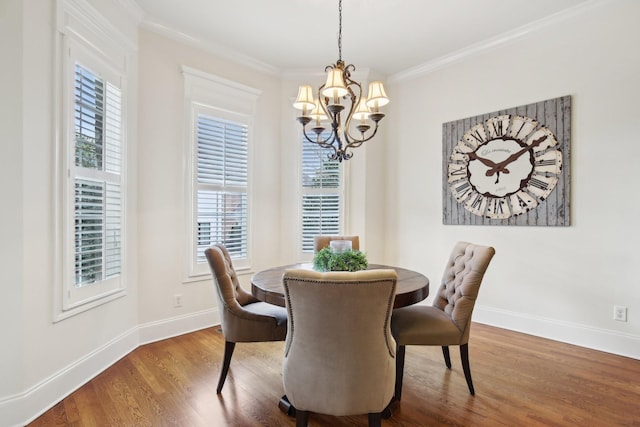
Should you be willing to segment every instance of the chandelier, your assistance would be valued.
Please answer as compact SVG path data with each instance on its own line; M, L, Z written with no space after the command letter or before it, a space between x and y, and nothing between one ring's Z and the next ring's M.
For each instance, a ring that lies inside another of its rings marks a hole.
M353 155L350 149L359 147L365 142L371 140L377 132L380 122L385 115L378 110L389 102L381 81L370 82L367 98L362 95L362 86L356 81L351 79L351 73L356 70L353 64L346 65L342 60L342 0L339 1L338 59L336 63L326 67L327 77L325 84L319 87L317 93L317 98L314 99L312 85L301 85L296 100L293 105L296 109L302 110L302 114L296 119L301 123L304 137L307 141L332 150L328 155L328 159L340 161L350 159ZM328 119L330 127L328 133L324 124ZM307 125L312 122L313 127L308 132Z

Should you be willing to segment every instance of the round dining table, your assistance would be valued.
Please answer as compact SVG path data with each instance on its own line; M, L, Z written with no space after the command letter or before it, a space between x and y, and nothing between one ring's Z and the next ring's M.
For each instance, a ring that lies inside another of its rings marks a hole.
M289 269L312 269L312 263L300 263L276 267L261 271L257 273L251 278L252 290L252 294L259 300L272 304L285 307L285 301L284 288L282 282L282 277L285 271ZM396 285L396 294L394 304L394 308L398 308L403 307L417 303L425 299L429 293L429 279L424 275L418 272L403 268L392 266L374 264L370 264L367 269L394 269L398 275L398 279Z

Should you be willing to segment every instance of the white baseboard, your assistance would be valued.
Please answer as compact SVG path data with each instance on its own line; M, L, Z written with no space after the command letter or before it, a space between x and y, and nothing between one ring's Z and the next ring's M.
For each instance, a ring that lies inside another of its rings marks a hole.
M138 335L137 328L133 328L70 364L22 393L0 400L0 425L7 426L22 426L27 424L87 382L138 346Z
M640 336L626 334L615 331L591 327L574 323L564 322L553 319L524 315L519 313L482 306L476 306L473 313L473 321L485 324L566 343L640 360Z
M217 309L211 309L159 321L143 324L133 328L91 352L22 393L16 395L0 398L0 425L18 427L28 424L70 394L139 346L152 342L210 327L219 323L219 317Z
M213 326L220 323L218 309L209 309L198 312L190 313L185 315L139 325L139 345L143 345L206 328Z

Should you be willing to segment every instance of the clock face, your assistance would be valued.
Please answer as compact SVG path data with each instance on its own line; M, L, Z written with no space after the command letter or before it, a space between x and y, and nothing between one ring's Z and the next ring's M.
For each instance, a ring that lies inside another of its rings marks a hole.
M558 143L553 133L533 119L528 117L507 115L493 117L468 129L454 147L448 162L448 183L456 200L467 210L475 215L498 219L504 219L524 213L536 207L541 200L545 200L555 187L562 169L562 154L558 147Z

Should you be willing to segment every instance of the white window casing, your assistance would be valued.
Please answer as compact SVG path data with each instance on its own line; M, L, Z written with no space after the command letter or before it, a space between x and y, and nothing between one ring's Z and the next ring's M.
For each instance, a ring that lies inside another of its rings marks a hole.
M126 65L132 46L91 7L72 1L57 2L56 83L54 97L57 106L55 119L56 137L56 161L54 169L55 194L54 201L55 246L54 257L56 291L54 295L54 321L59 321L117 298L126 295L126 219L125 215L127 134L126 118L127 92Z
M187 257L185 269L185 282L200 280L203 276L211 273L203 251L214 243L222 243L227 247L237 270L249 269L251 261L251 166L252 124L257 101L260 91L183 65L185 96L185 126L187 130L185 148L186 167L184 244Z

